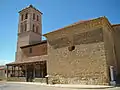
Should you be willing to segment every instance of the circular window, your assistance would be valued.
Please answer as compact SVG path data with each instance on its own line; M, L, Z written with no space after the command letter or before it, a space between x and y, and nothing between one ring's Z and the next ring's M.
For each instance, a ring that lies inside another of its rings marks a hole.
M75 48L75 46L72 46L68 47L68 49L69 51L73 51Z

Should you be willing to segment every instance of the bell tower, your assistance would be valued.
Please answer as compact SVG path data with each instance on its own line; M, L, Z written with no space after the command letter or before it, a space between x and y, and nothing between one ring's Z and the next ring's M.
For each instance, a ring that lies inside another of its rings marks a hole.
M34 7L31 5L29 5L29 6L25 8L20 11L19 12L19 18L18 31L18 35L17 48L16 57L16 61L22 61L22 51L20 47L24 46L29 45L40 42L42 38L42 13Z

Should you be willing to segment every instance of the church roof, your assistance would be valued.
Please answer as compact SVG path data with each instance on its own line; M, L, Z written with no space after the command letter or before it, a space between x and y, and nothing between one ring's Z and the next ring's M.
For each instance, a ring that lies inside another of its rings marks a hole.
M51 32L49 32L43 35L44 36L45 36L51 33L57 32L57 31L65 29L71 27L75 26L79 24L85 23L90 21L95 20L102 18L107 18L104 16L102 17L95 18L93 19L85 20L81 20L77 22L64 27L53 31Z
M120 24L113 24L112 26L114 27L115 26L120 26Z
M42 44L47 43L47 40L43 40L43 41L36 43L24 46L19 47L21 48L24 48L34 46Z

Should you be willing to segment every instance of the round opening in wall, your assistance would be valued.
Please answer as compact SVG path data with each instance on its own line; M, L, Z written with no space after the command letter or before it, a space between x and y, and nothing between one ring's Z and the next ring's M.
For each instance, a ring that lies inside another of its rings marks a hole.
M68 47L68 49L69 51L73 51L75 48L75 46L72 46Z

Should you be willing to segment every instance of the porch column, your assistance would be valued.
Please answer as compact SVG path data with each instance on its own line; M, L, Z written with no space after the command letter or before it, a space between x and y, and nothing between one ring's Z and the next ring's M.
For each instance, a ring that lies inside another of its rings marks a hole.
M27 79L27 65L25 63L25 76Z
M13 65L12 67L12 78L13 76Z
M39 69L40 71L39 74L41 78L41 64L39 62Z
M37 64L33 64L33 78L35 78L35 65Z
M44 75L43 74L43 66L44 68L43 63L42 61L41 67L42 79Z
M18 66L18 78L19 76L19 64Z
M16 76L15 73L15 65L14 68L14 78Z
M7 66L7 71L6 69L7 77L8 79L8 72L9 68L8 70L9 66Z

